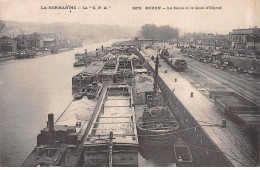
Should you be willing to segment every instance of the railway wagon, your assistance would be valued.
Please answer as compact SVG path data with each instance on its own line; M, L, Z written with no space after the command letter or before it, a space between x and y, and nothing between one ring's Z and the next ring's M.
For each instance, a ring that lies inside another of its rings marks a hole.
M185 71L187 68L187 64L185 60L183 58L170 56L168 50L166 49L162 49L159 54L161 58L165 60L170 66L171 64L171 67L177 71Z
M177 57L173 58L169 58L166 62L171 65L171 67L177 71L185 71L187 69L187 65L186 61L182 58L178 58Z

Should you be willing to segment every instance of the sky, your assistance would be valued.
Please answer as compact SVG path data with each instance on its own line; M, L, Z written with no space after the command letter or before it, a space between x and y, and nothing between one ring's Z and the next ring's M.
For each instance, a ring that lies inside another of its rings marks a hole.
M53 22L75 22L85 24L104 24L109 25L132 26L139 27L145 24L168 25L180 28L181 32L194 32L217 33L222 33L226 34L237 28L248 28L256 26L260 28L260 0L0 0L0 20L8 20L24 22L50 23ZM171 7L187 7L190 9L178 10L169 10L165 9L157 10L146 10L145 7L151 7L153 6L164 8ZM41 9L42 7L57 6L67 6L65 5L76 6L77 9L68 10L66 9ZM104 10L83 9L83 7L95 6L108 7L108 9ZM205 8L209 6L221 7L221 9L209 10ZM133 10L133 7L141 7L143 10ZM196 9L196 7L204 7L204 9Z

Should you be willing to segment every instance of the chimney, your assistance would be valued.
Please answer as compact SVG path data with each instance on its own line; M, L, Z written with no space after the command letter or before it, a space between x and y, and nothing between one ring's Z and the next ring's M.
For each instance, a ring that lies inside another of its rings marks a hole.
M98 49L96 49L96 57L98 57Z
M54 117L53 113L49 113L51 114L48 114L48 124L49 132L53 132L54 130Z
M87 49L85 49L85 58L87 58Z

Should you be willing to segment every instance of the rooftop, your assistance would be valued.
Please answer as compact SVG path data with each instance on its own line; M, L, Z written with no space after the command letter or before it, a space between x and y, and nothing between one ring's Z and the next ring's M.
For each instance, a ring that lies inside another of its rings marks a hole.
M87 69L86 67L81 73L95 74L104 66L104 62L102 61L99 61L91 63L88 67L87 65Z

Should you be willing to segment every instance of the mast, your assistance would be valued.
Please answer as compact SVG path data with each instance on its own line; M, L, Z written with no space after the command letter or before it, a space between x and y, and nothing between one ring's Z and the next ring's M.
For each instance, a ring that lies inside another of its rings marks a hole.
M113 163L112 155L113 151L113 133L111 130L110 134L109 143L109 149L108 147L109 151L109 167L112 167Z
M157 96L158 82L158 68L159 60L158 55L157 55L155 63L155 67L154 80L154 96Z

